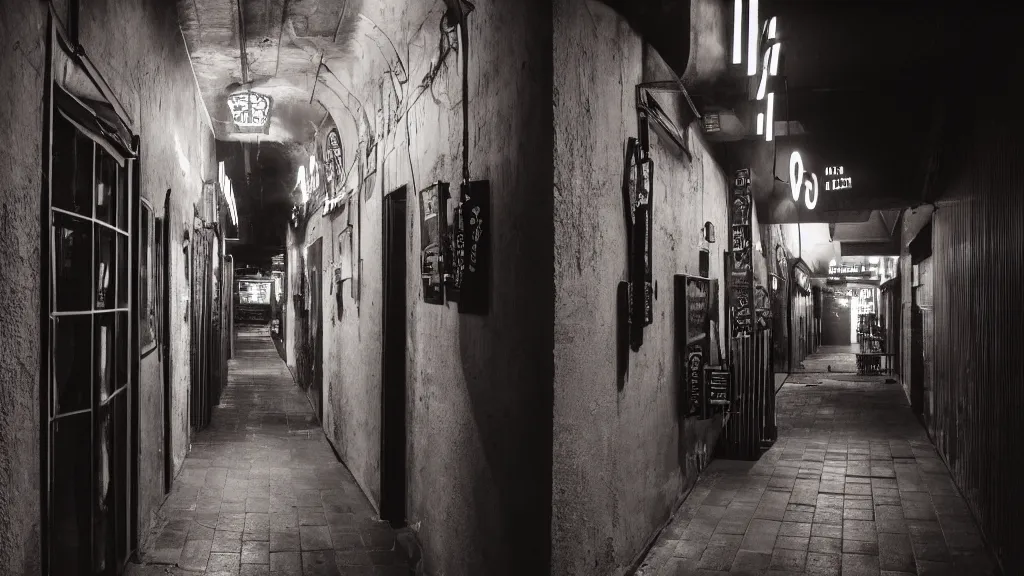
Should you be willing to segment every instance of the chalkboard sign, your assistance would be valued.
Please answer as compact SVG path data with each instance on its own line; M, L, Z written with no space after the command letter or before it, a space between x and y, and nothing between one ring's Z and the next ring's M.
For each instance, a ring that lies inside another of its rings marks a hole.
M489 181L472 181L462 184L461 226L464 236L462 243L463 254L461 260L462 268L459 295L459 313L482 315L488 314L489 290L490 231L490 196Z
M698 341L708 336L709 322L710 283L707 278L687 276L685 280L687 339L688 344Z
M729 398L730 382L730 371L708 367L706 371L707 393L708 405L712 407L728 405L730 402Z

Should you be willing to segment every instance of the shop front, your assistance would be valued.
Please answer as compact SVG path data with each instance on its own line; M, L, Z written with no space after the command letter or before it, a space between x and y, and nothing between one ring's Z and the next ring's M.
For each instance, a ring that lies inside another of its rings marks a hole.
M819 323L815 316L814 291L811 282L811 272L806 263L798 259L793 264L791 268L790 279L788 324L789 328L789 353L791 366L799 365L807 356L815 351L818 345Z

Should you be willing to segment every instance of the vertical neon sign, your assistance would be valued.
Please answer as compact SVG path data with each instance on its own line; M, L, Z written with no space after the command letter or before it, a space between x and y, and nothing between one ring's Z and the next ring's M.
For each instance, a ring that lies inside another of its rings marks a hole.
M758 111L756 117L756 127L757 135L764 136L766 141L772 141L774 137L774 113L775 103L774 93L769 85L768 78L777 76L781 49L781 44L778 40L777 29L777 18L773 17L762 24L759 18L759 0L747 0L746 29L743 24L743 0L734 0L732 60L733 65L742 64L744 35L746 37L746 49L747 55L746 70L748 78L757 76L756 102L764 102L764 108ZM758 66L762 69L758 77ZM759 60L758 53L763 46Z

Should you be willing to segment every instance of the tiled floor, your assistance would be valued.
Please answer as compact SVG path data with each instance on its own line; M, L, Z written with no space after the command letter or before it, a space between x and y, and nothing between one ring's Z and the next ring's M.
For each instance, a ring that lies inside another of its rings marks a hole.
M791 374L777 397L779 440L758 462L714 461L704 473L668 528L661 534L637 575L647 576L709 575L714 574L886 576L923 575L977 576L991 574L992 565L965 504L910 408L899 384L885 384L885 377L860 377L850 374L805 374Z
M376 521L374 511L348 471L337 460L314 417L308 402L294 383L265 329L240 332L235 357L229 364L229 382L209 427L198 435L167 500L161 508L160 519L142 556L144 566L130 566L130 576L180 575L237 576L317 576L338 575L409 576L405 557L395 545L395 534L387 524Z
M841 346L820 346L817 352L805 358L793 371L797 373L825 373L829 372L838 373L856 373L856 354L860 349L857 344Z

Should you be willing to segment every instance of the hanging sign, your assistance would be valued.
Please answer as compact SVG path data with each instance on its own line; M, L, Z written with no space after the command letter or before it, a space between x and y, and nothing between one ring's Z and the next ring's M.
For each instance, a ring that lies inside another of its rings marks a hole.
M247 91L234 94L228 97L227 102L235 128L240 132L253 133L265 133L269 126L270 115L272 100L270 96L251 91Z

